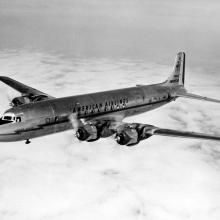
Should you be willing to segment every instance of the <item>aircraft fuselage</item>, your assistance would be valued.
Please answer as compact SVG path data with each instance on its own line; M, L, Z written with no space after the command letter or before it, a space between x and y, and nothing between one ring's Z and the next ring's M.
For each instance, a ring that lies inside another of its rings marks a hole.
M56 98L22 105L9 109L8 112L12 112L16 116L21 118L21 122L5 124L0 126L0 141L14 141L25 140L71 129L72 125L68 117L72 114L76 114L79 119L87 120L92 119L110 117L114 118L119 117L122 119L126 117L138 114L152 110L172 101L170 94L172 92L170 88L161 84L154 84L156 85L141 86L95 93L61 98Z
M159 84L145 85L108 91L87 94L60 98L56 98L50 95L17 81L6 76L0 76L0 81L8 85L22 94L12 99L10 103L13 107L5 112L0 119L0 141L4 142L26 140L26 144L30 143L29 139L43 136L70 129L74 129L77 140L92 142L102 138L108 137L114 134L116 142L120 145L133 146L146 139L154 135L185 138L191 138L220 141L220 135L208 134L190 131L182 131L171 129L162 128L144 123L127 123L123 121L124 118L146 112L155 109L172 101L180 97L212 102L213 103L220 103L220 100L206 97L188 92L185 88L185 52L179 52L176 57L173 70L169 77L163 82Z

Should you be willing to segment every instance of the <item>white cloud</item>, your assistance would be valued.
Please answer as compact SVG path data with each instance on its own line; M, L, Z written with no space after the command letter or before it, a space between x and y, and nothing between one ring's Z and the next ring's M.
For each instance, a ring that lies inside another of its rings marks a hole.
M219 144L215 142L190 140L164 137L153 137L132 148L118 146L111 138L103 139L93 143L80 143L74 138L73 131L66 132L32 140L31 145L25 145L24 142L0 144L0 219L9 219L76 219L173 219L219 219L220 187L219 171L220 167L220 152L218 148ZM167 78L173 67L146 62L142 60L110 59L87 59L72 57L66 57L30 51L21 51L17 52L5 51L0 54L0 75L8 75L20 81L57 97L104 90L130 86L143 83L148 84L162 81ZM206 132L214 132L219 130L219 106L191 100L180 99L160 109L127 119L127 121L155 124L162 127L184 129ZM217 97L218 85L217 78L204 75L200 72L187 70L187 87L198 93L206 94ZM0 106L1 113L7 106L7 100L5 94L1 93L1 100L5 103ZM0 88L3 92L6 87L1 84Z

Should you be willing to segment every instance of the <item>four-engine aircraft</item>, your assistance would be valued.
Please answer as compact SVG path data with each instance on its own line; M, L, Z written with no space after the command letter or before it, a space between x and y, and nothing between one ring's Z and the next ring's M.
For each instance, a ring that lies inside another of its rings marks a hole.
M30 143L30 139L46 135L71 129L75 130L77 138L81 141L95 141L99 139L115 135L115 139L118 144L123 145L132 146L137 144L141 141L155 135L159 135L190 138L196 138L214 140L220 141L220 136L192 132L167 129L157 127L152 125L135 123L127 123L123 122L124 118L152 110L164 105L181 97L213 102L220 103L220 100L204 97L187 92L184 86L185 74L185 53L180 51L177 55L173 71L169 78L164 82L158 84L148 85L139 85L134 87L88 94L60 98L56 98L23 84L8 77L0 76L0 80L22 94L18 97L14 98L11 102L12 107L3 114L0 120L0 141L3 142L26 140L26 144Z

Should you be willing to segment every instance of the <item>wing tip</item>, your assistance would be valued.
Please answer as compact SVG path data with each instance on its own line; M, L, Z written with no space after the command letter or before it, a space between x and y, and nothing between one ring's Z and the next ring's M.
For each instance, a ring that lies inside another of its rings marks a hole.
M4 76L0 76L0 80L4 80L11 79L10 77Z

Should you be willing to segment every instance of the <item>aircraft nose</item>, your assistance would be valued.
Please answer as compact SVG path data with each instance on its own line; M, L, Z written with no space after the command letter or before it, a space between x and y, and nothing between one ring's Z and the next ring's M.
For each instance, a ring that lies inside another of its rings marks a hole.
M16 141L18 139L19 135L14 132L13 128L14 127L7 124L3 125L0 125L0 142L7 142Z

